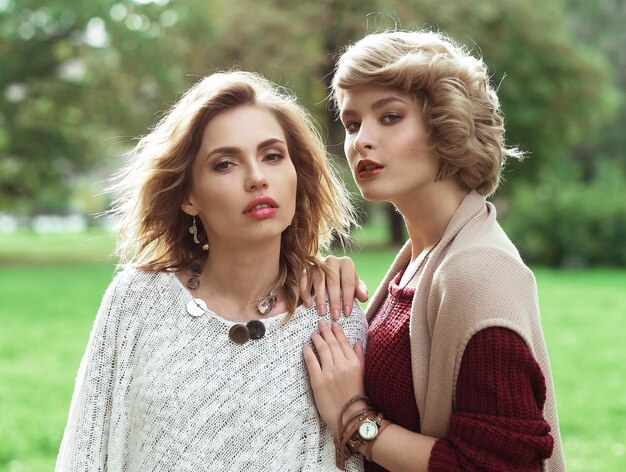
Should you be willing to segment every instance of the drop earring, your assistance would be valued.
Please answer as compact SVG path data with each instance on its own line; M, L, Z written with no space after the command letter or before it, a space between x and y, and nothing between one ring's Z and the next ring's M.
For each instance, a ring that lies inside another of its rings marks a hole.
M190 235L191 234L192 234L194 242L197 244L200 244L200 242L197 236L198 229L197 231L197 229L195 216L191 217L193 218L192 224L189 228Z

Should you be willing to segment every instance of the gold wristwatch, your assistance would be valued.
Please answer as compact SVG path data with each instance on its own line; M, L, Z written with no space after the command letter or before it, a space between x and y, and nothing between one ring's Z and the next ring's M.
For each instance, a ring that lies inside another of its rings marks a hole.
M362 446L376 439L380 431L380 428L384 419L383 414L372 411L367 411L357 418L355 423L356 429L354 433L347 442L348 446L355 452Z

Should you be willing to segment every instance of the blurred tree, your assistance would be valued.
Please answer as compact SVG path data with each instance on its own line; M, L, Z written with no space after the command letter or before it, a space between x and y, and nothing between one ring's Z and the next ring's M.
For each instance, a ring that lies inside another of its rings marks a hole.
M0 0L0 54L4 59L0 74L0 210L34 207L63 206L70 194L69 189L78 174L109 161L117 144L125 145L128 138L116 136L112 143L106 139L121 132L125 136L133 136L144 131L153 118L155 112L193 81L185 74L194 69L204 71L207 55L194 55L195 42L211 41L210 35L212 20L199 0L168 7L168 1L130 1L94 0L87 2L47 2L32 0ZM180 34L180 22L184 22L184 34Z
M507 142L527 151L529 158L522 162L509 162L506 176L513 172L515 181L535 181L544 171L572 164L571 151L574 146L597 133L614 109L613 104L619 93L612 79L612 70L605 55L575 38L565 21L565 3L561 0L547 2L540 0L504 0L497 2L470 1L454 3L430 0L430 8L425 9L428 22L452 33L455 38L471 47L481 54L493 73L492 81L499 86L499 95L506 120ZM501 192L508 194L513 186L503 185ZM591 8L597 8L597 2L585 2Z
M332 154L342 156L343 131L326 99L337 53L347 44L373 31L396 27L405 29L435 25L482 54L493 72L493 81L499 84L510 142L530 151L532 158L521 166L512 166L517 175L514 180L533 179L545 169L565 164L570 148L599 128L607 116L616 95L607 61L571 36L564 21L562 1L522 0L443 2L439 0L306 0L294 3L283 0L227 0L172 2L165 0L93 0L89 2L46 2L31 0L0 0L0 52L5 59L0 74L0 210L22 202L34 202L44 188L53 189L63 198L67 185L76 173L110 159L111 151L103 146L103 137L141 134L165 104L174 102L178 94L201 76L215 69L237 67L258 71L293 90L324 126ZM402 237L397 214L392 211L396 239ZM126 138L115 138L123 146Z
M575 40L564 21L564 3L539 0L523 0L444 2L439 0L335 1L303 1L287 9L284 0L270 0L264 3L265 9L253 8L253 0L223 1L224 16L220 23L223 31L237 31L236 35L218 33L216 47L221 62L227 63L235 57L243 67L261 71L273 79L286 82L327 126L329 149L337 155L342 155L343 130L334 118L334 112L323 99L327 93L336 57L345 45L370 32L395 27L408 29L431 25L445 31L484 57L493 74L493 81L497 84L507 122L507 141L527 151L530 158L521 163L511 162L506 173L514 172L516 181L535 181L544 170L571 164L568 160L572 147L597 132L611 112L618 92L612 83L610 66L604 56ZM394 243L400 243L404 237L401 216L389 207L390 234ZM511 189L503 185L503 193L508 194Z
M613 106L617 109L614 117L603 126L598 134L581 141L574 151L574 158L581 164L584 179L588 182L599 175L603 165L601 161L608 160L612 161L616 169L626 176L626 134L623 130L626 120L626 101L623 94L626 89L626 26L626 2L622 1L608 0L597 2L589 2L585 0L567 0L567 19L574 34L583 42L605 53L613 67L616 82L621 90L620 95L613 98Z

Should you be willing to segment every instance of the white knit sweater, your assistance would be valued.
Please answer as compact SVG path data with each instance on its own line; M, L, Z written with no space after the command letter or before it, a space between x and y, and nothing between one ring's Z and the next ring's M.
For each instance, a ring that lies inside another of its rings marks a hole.
M319 317L313 308L298 307L292 319L282 325L285 314L265 319L266 335L238 346L228 339L228 330L235 323L211 313L195 318L186 313L186 305L192 297L175 275L163 272L145 272L127 269L118 274L107 290L96 318L89 342L78 372L68 420L56 465L56 471L322 471L335 470L334 446L330 432L316 410L301 349L316 329ZM366 340L367 326L362 311L356 305L350 317L340 320L351 343ZM347 470L362 470L362 458L357 455L348 462Z

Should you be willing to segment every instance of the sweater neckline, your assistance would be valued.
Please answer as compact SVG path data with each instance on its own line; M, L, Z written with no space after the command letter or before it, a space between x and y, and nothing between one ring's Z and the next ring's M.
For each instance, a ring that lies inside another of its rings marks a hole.
M215 312L207 307L205 315L208 319L213 319L229 327L231 327L236 324L245 323L252 320L249 319L242 319L240 320L227 318ZM195 298L183 284L174 272L167 272L168 276L172 279L178 290L182 292L185 298L185 306L191 300ZM284 312L258 320L266 325L266 327L273 326L284 320L288 314L288 312ZM298 306L294 315L295 316L300 307Z
M416 289L415 287L401 287L400 284L403 275L407 268L406 267L399 270L395 277L393 277L388 286L388 291L391 296L395 298L403 299L408 298L413 299Z

